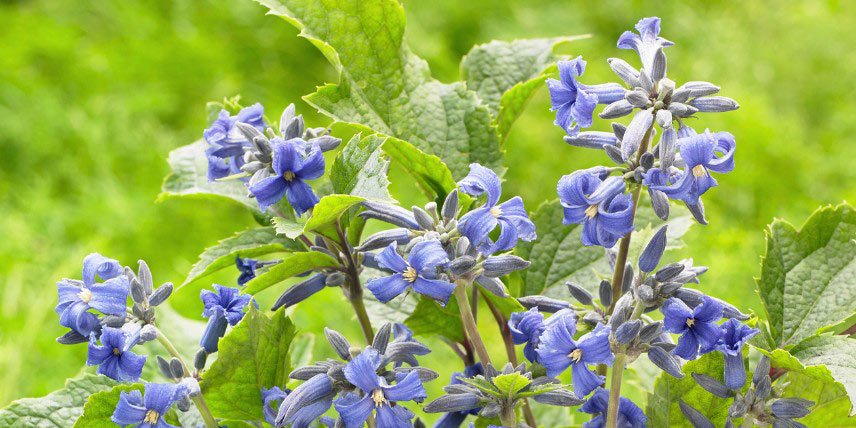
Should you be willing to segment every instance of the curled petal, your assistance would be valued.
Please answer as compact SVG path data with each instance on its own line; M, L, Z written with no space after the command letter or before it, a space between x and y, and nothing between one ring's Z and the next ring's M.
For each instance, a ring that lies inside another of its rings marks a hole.
M445 264L449 261L448 256L439 241L435 240L425 240L414 245L409 254L409 263L417 272L421 273L430 271L441 265Z
M463 192L477 197L483 193L487 193L487 207L495 206L501 195L501 185L500 180L495 172L477 163L471 163L468 175L457 184Z

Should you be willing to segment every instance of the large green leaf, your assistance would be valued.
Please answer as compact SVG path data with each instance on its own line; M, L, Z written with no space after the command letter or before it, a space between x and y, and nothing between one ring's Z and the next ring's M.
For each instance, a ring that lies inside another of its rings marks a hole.
M465 339L461 318L456 297L452 295L446 306L442 307L439 303L429 298L421 297L412 313L404 322L416 335L425 336L437 335L445 337L451 341L460 342Z
M393 138L389 138L383 145L383 151L394 161L401 165L406 172L413 177L417 184L427 197L437 200L438 204L442 202L448 193L457 187L452 173L439 157L425 153L408 142Z
M89 374L85 374L78 378L67 380L64 388L53 392L44 397L36 398L26 398L14 401L0 411L0 426L12 428L61 428L72 427L77 419L83 414L84 405L90 395L113 388L117 383L113 380L104 376Z
M829 384L838 384L843 387L849 396L852 406L856 407L856 340L843 336L826 334L811 337L799 343L788 352L782 349L777 349L770 353L771 362L774 367L784 368L790 371L802 374L816 380Z
M686 376L680 379L675 378L663 372L657 380L653 392L649 395L647 408L645 413L648 418L648 425L654 427L676 427L693 428L692 424L683 416L677 400L681 400L698 410L712 421L714 426L723 426L732 400L717 397L700 387L692 377L690 373L699 373L708 375L722 382L724 371L724 360L721 352L712 352L684 365L682 371Z
M786 385L781 394L785 397L799 397L813 401L815 405L810 409L811 413L805 418L797 419L798 422L810 427L821 426L825 428L841 428L854 426L854 420L848 416L851 407L851 403L844 389L839 385L822 381L797 372L789 372L777 382L782 385Z
M275 386L284 387L291 369L290 365L289 348L295 333L295 327L282 310L276 312L271 319L255 308L251 308L242 321L220 340L217 359L203 375L201 385L205 399L214 417L244 420L263 420L263 404L261 396L261 389Z
M370 199L385 200L391 199L388 189L389 182L387 176L389 160L383 159L381 147L387 138L376 134L362 137L358 134L351 138L338 154L330 170L330 177L335 193L362 197Z
M121 392L137 390L142 392L144 389L144 384L138 383L136 384L123 384L117 385L109 390L98 392L91 395L85 404L83 414L74 424L74 428L99 428L115 426L111 419L119 400ZM174 411L170 411L164 415L164 420L168 423L175 425L179 425L178 419Z
M462 75L469 89L477 92L480 98L489 108L501 136L505 138L511 125L517 118L536 89L542 86L547 77L555 70L554 64L559 58L553 52L557 45L589 36L584 36L519 40L511 41L494 41L473 47L463 59L460 66Z
M272 266L268 271L258 276L247 283L244 291L250 294L254 294L266 289L271 286L301 273L317 268L336 266L338 263L332 256L322 252L310 251L287 254L284 258L282 262Z
M209 182L207 178L207 159L204 152L208 145L202 140L172 150L169 155L168 162L172 170L164 180L161 193L158 197L158 201L176 197L187 197L205 200L229 199L240 203L253 210L258 212L258 203L253 199L249 198L247 188L241 180L230 180Z
M207 276L227 267L234 266L236 257L255 257L268 254L282 252L302 251L306 249L304 245L296 241L277 234L276 230L272 227L260 227L239 232L233 236L222 240L215 245L206 249L199 257L199 261L195 263L181 287L188 286L199 281Z
M404 40L405 14L399 0L376 0L368 1L334 0L321 2L305 0L256 0L270 9L272 14L279 15L301 30L300 35L315 44L340 73L340 83L324 85L304 99L323 113L339 121L363 124L380 133L409 141L417 147L443 159L456 176L464 176L469 163L477 162L490 167L498 167L501 159L499 141L487 107L481 103L478 96L461 82L445 84L432 78L427 63L410 51Z
M850 205L843 204L836 207L828 206L817 210L799 231L792 225L782 220L776 220L768 227L766 253L763 258L760 277L757 282L759 293L767 313L773 340L780 346L792 345L814 334L817 330L837 323L852 315L856 309L856 227L856 213Z
M277 232L285 235L289 238L294 239L306 232L316 232L323 228L333 225L342 215L352 207L365 199L361 197L356 196L337 194L333 194L322 197L319 202L313 208L311 214L308 218L302 217L295 219L287 219L280 217L275 217L274 222ZM339 240L334 231L323 231L326 236Z
M530 217L535 224L538 237L534 242L520 242L514 252L532 263L528 269L520 273L521 285L519 292L521 296L541 294L558 298L567 298L567 291L563 285L565 281L571 280L594 291L599 283L599 275L609 275L611 271L603 248L597 246L585 247L580 240L582 227L578 225L562 225L563 211L558 199L542 204ZM654 216L650 207L646 205L639 207L628 260L635 264L636 259L652 235L662 222ZM684 246L680 238L688 229L693 222L687 211L672 204L672 215L665 224L669 224L667 249L676 249Z

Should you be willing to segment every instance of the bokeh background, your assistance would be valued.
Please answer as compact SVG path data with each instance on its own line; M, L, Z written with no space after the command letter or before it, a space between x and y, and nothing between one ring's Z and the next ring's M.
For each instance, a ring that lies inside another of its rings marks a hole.
M99 1L0 1L0 294L0 407L18 397L44 395L80 371L85 359L85 346L61 347L53 339L63 333L54 311L57 278L79 276L83 257L94 250L133 266L140 257L148 261L158 281L181 282L202 249L254 222L246 211L234 204L175 200L155 204L170 150L199 138L205 125L205 102L240 93L245 103L262 102L274 116L292 101L313 127L329 123L299 99L337 76L322 56L289 25L250 1L179 0L135 2ZM703 117L704 126L733 133L738 142L736 171L718 178L721 185L704 196L711 226L690 229L683 253L712 268L703 279L704 290L733 302L745 311L762 311L753 286L764 244L764 228L776 215L799 225L820 205L856 199L856 48L856 1L692 2L632 1L406 0L409 45L430 63L435 76L444 81L458 80L458 60L475 44L489 41L591 33L594 37L565 46L561 52L585 57L589 62L584 82L614 81L605 60L613 55L632 60L632 53L615 49L615 39L644 15L663 17L663 35L678 44L669 50L669 77L676 81L705 80L721 84L724 94L740 101L740 111ZM554 196L557 178L579 168L609 162L603 154L572 148L562 142L563 131L553 125L545 88L533 98L507 142L505 194L520 194L530 210ZM327 290L293 314L299 329L318 332L325 324L361 338L341 293ZM417 200L410 187L396 179L392 189L401 200ZM450 353L439 347L429 362L454 361ZM238 274L231 270L215 279L231 285Z

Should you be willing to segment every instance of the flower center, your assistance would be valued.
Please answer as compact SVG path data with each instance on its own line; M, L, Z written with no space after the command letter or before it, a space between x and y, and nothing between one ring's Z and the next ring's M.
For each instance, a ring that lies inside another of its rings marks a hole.
M112 351L113 354L117 356L121 354L121 352L119 348L115 348L115 346Z
M596 205L591 205L585 210L585 214L587 218L591 219L597 215L598 211L598 206Z
M151 424L155 424L157 423L159 418L159 414L154 410L148 410L146 414L145 415L143 422L146 423Z
M706 168L702 165L697 165L691 169L694 177L698 178L703 176L706 175Z
M693 327L693 326L695 322L693 318L688 318L686 322L687 327Z
M572 351L569 355L570 359L575 363L577 363L581 360L582 354L582 350L578 348Z
M418 275L418 274L414 268L410 267L408 267L403 273L403 278L407 281L413 283L417 279Z
M89 303L91 300L93 296L91 290L87 289L88 288L84 288L78 293L78 297L85 303Z
M290 182L291 181L295 178L295 176L294 172L290 171L287 171L283 173L283 177L285 180Z
M380 407L383 404L387 402L382 390L378 388L378 389L373 390L372 395L372 399L374 402L376 407Z
M493 217L497 218L502 215L502 211L500 207L499 206L495 206L490 209L490 213Z

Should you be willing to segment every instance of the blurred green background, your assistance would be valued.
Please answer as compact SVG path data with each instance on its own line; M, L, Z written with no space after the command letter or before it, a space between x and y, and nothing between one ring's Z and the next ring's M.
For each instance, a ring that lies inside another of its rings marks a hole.
M337 76L322 56L289 25L250 1L167 1L8 1L0 3L0 244L0 407L15 398L47 394L79 371L85 360L85 346L59 346L53 339L63 332L53 311L56 300L55 280L79 276L83 257L94 250L134 266L138 258L148 260L157 281L181 282L202 249L254 222L246 211L234 204L172 200L158 205L154 202L168 167L164 159L170 150L199 138L205 125L204 102L240 93L245 103L262 102L274 118L291 101L313 127L329 123L299 99ZM777 215L799 225L820 205L856 199L856 103L855 2L840 1L703 2L607 1L432 0L406 2L409 45L429 62L441 81L458 80L458 60L475 44L487 41L591 33L594 37L565 46L561 52L581 56L590 61L584 83L613 80L605 59L616 55L636 63L631 52L615 50L616 38L643 16L663 17L663 35L678 44L669 50L669 77L676 81L705 80L722 85L724 95L737 99L743 107L734 113L704 116L697 126L732 132L738 139L737 170L719 178L720 186L704 196L711 226L692 228L686 240L696 263L711 266L702 288L747 310L762 311L753 287L764 242L763 227ZM529 210L554 197L556 180L575 169L608 162L604 155L566 146L560 129L553 125L546 90L539 91L508 140L505 194L521 194ZM296 310L295 321L302 330L319 331L325 324L341 329L356 340L360 337L347 305L336 290L328 290ZM451 361L452 355L440 346L428 362ZM400 200L416 200L400 182L392 186ZM216 279L231 283L238 274L229 271Z

